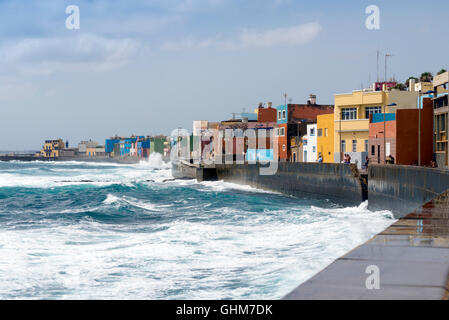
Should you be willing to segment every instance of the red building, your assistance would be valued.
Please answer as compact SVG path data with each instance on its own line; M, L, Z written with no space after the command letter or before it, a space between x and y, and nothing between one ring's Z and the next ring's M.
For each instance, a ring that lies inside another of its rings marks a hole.
M369 133L369 155L370 163L385 163L385 156L393 156L395 160L395 164L408 165L418 165L418 137L419 109L398 109L395 114L389 113L385 115L385 126L384 123L384 113L375 114L370 116ZM421 165L426 166L432 161L433 144L433 106L432 99L427 98L423 100L423 108L421 111ZM384 140L384 126L386 135Z
M276 109L271 107L271 103L269 103L267 108L262 107L264 106L259 106L257 110L257 114L258 116L257 121L261 123L274 122L278 121L277 120L277 114Z

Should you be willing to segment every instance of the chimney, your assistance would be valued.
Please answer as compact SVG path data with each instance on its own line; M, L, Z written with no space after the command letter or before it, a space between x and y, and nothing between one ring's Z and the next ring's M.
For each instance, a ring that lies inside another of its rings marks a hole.
M413 91L411 92L415 91L415 81L416 83L415 79L410 79L409 82L409 91Z
M311 95L310 93L309 98L307 102L310 105L316 105L316 95L312 94Z
M272 102L267 102L266 105L267 103L267 108L271 108L272 106Z

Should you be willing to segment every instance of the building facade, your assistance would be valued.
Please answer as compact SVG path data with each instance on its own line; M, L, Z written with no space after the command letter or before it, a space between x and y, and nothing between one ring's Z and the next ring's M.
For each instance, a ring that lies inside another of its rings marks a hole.
M317 149L318 155L322 154L323 162L326 163L334 163L334 114L326 114L324 115L317 115Z
M317 123L317 116L324 114L332 114L334 111L333 105L322 105L316 104L316 96L311 95L308 101L308 104L290 104L277 106L277 117L276 136L278 143L278 152L280 161L287 161L292 158L290 141L292 137L301 137L307 134L307 124Z
M257 121L260 122L276 122L277 120L277 111L276 109L272 107L272 103L268 102L267 107L259 106L257 110L256 108L257 114Z
M396 113L397 110L406 109L416 109L418 102L418 93L416 92L394 90L386 91L358 90L348 94L339 94L335 96L334 127L334 162L338 163L342 162L344 158L344 154L350 154L352 164L356 162L360 168L368 153L369 127L369 121L370 115L384 112L389 113ZM394 106L387 106L394 103Z
M449 163L448 140L448 131L449 121L448 114L449 110L448 97L448 88L449 72L446 72L434 77L433 82L434 100L433 98L434 116L434 147L433 145L436 162L438 166L447 168Z
M303 145L304 143L303 152L303 156L304 162L316 162L318 158L317 149L317 124L308 124L307 127L307 133L305 137L303 137Z
M396 113L386 113L384 119L384 114L374 114L370 117L369 134L369 158L371 163L385 164L387 156L392 156L395 160L395 164L406 165L418 165L420 160L422 166L429 166L432 159L433 121L433 112L432 99L428 98L423 100L423 107L421 110L417 109L405 109L397 110ZM421 158L418 157L418 149L421 153ZM421 148L417 147L420 140ZM420 133L421 139L417 138Z
M58 139L56 140L45 140L44 144L41 151L40 152L40 156L43 157L48 158L52 158L59 157L60 155L60 151L63 150L65 145L62 139Z

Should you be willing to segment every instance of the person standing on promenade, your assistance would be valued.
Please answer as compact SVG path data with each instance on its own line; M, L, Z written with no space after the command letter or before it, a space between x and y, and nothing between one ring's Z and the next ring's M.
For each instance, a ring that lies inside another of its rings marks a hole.
M364 168L367 169L369 164L369 158L367 155L366 157L364 165Z

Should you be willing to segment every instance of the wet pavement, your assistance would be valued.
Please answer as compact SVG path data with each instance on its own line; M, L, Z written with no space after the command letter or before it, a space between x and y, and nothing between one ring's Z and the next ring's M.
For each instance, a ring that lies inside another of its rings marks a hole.
M400 219L385 230L368 241L332 263L326 268L291 292L283 299L445 299L449 299L449 192L446 191L420 208ZM377 267L379 272L373 272L372 266ZM373 285L376 281L379 285L377 290Z

